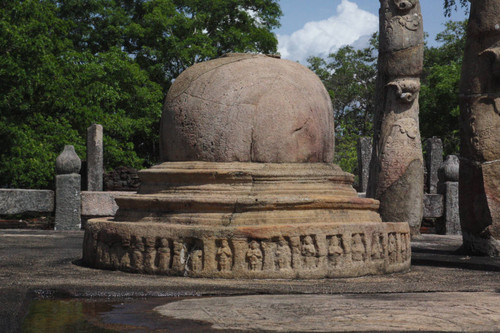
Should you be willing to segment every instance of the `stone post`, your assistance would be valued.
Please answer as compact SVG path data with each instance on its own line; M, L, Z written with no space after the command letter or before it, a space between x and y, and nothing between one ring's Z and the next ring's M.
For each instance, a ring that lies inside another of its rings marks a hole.
M103 191L103 129L102 125L94 124L87 129L87 191Z
M359 183L358 192L366 192L368 184L369 170L370 163L372 152L372 138L368 137L359 137L357 146L358 156L358 167Z
M438 189L438 193L443 195L444 209L443 207L444 214L440 221L441 226L440 227L442 233L449 235L460 235L461 233L459 213L459 196L458 192L459 184L458 186L459 172L459 160L457 156L453 155L449 155L438 170L439 178Z
M373 150L367 196L380 200L380 213L383 221L408 221L412 235L418 235L423 214L423 195L424 175L418 113L419 109L418 99L420 87L420 76L423 65L423 26L419 0L381 0L380 16L380 31L376 111L374 122L374 131Z
M466 251L493 256L500 256L500 93L500 20L500 0L471 0L470 16L467 31L467 40L462 69L460 89L460 118L461 142L459 188L460 216L463 238L463 246Z
M62 153L56 158L56 199L55 222L55 230L79 230L81 226L81 177L78 173L81 167L81 162L72 145L66 145Z
M438 174L438 170L443 162L443 145L441 139L436 137L432 137L425 141L426 149L426 156L427 178L427 182L428 192L431 194L437 194Z

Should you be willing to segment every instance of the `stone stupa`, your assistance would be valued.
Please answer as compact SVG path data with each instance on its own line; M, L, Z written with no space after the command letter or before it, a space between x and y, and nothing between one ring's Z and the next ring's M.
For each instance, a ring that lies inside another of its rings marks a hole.
M93 219L87 223L83 248L83 261L91 267L143 273L200 277L243 278L309 278L346 277L407 271L410 266L411 255L409 227L407 223L382 223L378 212L379 202L373 199L359 198L352 186L354 177L333 164L334 140L333 111L329 95L318 77L312 72L298 63L262 55L232 54L218 59L197 64L184 71L173 84L167 96L161 122L161 157L164 163L140 172L141 185L138 194L117 199L119 210L114 218Z

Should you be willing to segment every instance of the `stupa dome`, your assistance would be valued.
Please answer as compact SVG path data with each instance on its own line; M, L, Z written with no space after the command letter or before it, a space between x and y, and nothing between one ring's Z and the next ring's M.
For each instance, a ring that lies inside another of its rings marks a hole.
M369 198L359 198L352 185L355 177L332 163L334 146L333 115L330 98L319 78L308 69L296 63L262 55L237 54L195 65L185 71L176 79L167 96L161 124L161 152L164 162L139 172L141 185L137 193L115 198L119 208L114 217L87 221L83 249L83 261L87 266L150 274L156 274L211 278L264 279L346 277L407 271L411 264L410 230L407 223L382 222L378 213L379 201Z
M269 56L252 54L230 54L217 59L196 64L183 72L175 81L168 92L162 116L160 138L160 153L162 161L262 162L275 163L332 162L334 153L334 135L333 112L329 95L319 78L311 71L298 63Z

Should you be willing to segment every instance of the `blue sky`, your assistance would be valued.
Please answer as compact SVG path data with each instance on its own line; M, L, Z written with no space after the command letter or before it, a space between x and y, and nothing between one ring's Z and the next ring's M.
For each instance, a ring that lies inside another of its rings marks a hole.
M279 0L284 15L281 19L282 26L274 31L278 35L279 44L278 48L283 58L301 62L306 65L306 58L310 56L326 56L340 47L347 44L362 47L366 46L369 38L372 33L378 30L378 12L380 4L378 0ZM443 0L420 0L424 24L424 31L429 34L428 45L436 46L435 38L436 34L444 30L444 23L449 19L444 17L442 6ZM451 20L463 20L467 16L462 8L452 13Z

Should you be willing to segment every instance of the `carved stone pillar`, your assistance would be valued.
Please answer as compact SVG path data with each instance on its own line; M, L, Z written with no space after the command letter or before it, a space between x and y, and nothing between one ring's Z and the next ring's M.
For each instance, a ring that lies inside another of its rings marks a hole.
M380 38L377 87L377 111L375 116L373 150L367 196L380 200L380 211L383 221L409 221L412 235L418 235L423 214L423 187L424 183L423 162L418 118L419 108L418 99L420 87L420 76L423 65L423 26L419 0L381 0L380 19Z
M461 153L459 177L459 206L464 245L465 249L472 252L496 256L500 255L500 22L498 18L500 14L500 0L472 0L470 16L467 32L467 41L462 70L460 103L461 115Z

